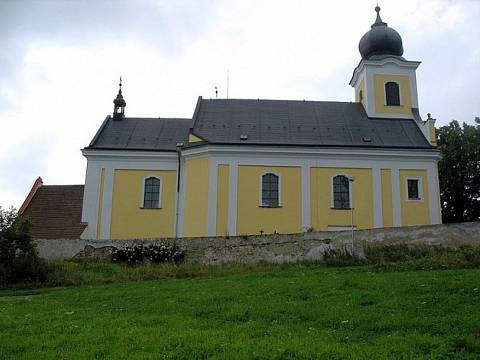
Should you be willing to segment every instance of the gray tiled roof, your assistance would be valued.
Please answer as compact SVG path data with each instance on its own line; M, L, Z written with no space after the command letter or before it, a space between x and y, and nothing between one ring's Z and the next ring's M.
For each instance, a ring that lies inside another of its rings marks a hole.
M413 119L406 119L369 118L360 103L277 100L200 99L195 110L193 133L210 143L240 144L328 146L380 147L415 148L432 148ZM246 135L247 140L240 139Z
M280 100L216 99L208 100L200 97L192 119L156 118L127 118L117 121L108 116L87 149L141 150L175 151L177 143L184 143L188 146L198 146L206 143L223 144L278 145L398 148L433 148L425 138L414 120L408 119L369 118L360 103ZM193 127L192 132L205 141L187 145L189 130ZM417 120L420 120L418 113L414 111Z
M162 118L126 118L116 121L109 116L105 120L95 137L87 148L92 149L137 150L154 150L175 151L177 143L186 142L192 123L192 119Z

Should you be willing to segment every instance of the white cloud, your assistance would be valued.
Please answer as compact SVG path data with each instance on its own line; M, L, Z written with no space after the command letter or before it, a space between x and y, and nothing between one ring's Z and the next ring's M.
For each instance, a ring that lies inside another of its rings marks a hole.
M65 21L58 25L62 36L27 34L22 35L25 52L20 54L13 75L0 84L0 98L5 104L0 111L0 206L20 205L37 176L41 174L46 184L63 183L84 183L85 162L79 150L88 144L106 115L112 112L119 74L123 76L127 116L161 117L191 117L198 95L214 97L214 86L219 86L221 98L226 96L226 72L230 69L230 97L332 100L348 101L353 99L353 92L348 83L352 72L359 60L358 41L374 20L373 1L263 1L243 0L198 5L194 2L158 2L153 8L159 11L143 15L139 4L123 28L109 19L110 29L96 25L102 18L88 19L88 36L84 38ZM424 61L419 73L420 103L445 123L457 112L464 117L480 114L478 96L469 94L466 89L477 89L480 46L470 40L480 33L473 21L480 13L479 3L436 0L412 0L400 1L381 1L383 19L400 32L403 38L406 58ZM456 50L456 61L451 60L448 48ZM74 19L81 29L82 17ZM19 153L18 148L28 149Z

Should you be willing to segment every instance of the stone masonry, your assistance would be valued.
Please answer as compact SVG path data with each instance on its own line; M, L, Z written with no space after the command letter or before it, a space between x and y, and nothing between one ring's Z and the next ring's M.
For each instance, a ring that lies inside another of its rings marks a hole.
M331 249L353 249L358 256L362 256L364 247L379 244L402 244L413 245L424 244L454 247L470 244L480 244L480 222L469 223L388 228L355 231L353 245L351 231L333 232L307 232L295 234L252 235L248 236L165 239L105 240L86 240L74 239L44 240L40 239L36 240L38 250L41 257L48 259L108 259L113 249L132 245L136 243L151 244L162 240L175 241L185 252L186 260L209 264L270 262L278 263L322 260L325 251Z

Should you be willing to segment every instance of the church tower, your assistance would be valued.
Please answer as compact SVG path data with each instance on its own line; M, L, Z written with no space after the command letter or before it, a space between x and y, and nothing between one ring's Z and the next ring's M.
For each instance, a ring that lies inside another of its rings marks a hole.
M359 49L362 59L354 71L350 84L355 90L355 102L361 102L368 116L372 118L407 118L415 120L429 142L435 145L434 120L429 117L426 121L422 121L418 108L418 99L416 75L416 70L421 63L417 61L408 61L403 56L403 46L402 39L398 32L389 26L381 18L379 5L375 9L377 14L376 19L368 32L364 34L359 43Z

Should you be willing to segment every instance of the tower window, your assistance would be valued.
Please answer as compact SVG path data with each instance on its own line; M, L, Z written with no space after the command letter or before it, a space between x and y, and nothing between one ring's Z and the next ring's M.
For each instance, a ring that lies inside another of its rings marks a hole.
M386 104L388 106L400 106L400 91L398 83L394 82L388 82L385 84Z
M363 92L361 89L359 92L359 101L362 102L363 100Z
M279 176L272 173L268 173L261 176L261 207L279 207Z
M155 209L160 208L160 195L161 189L160 179L155 177L149 177L144 180L143 208L148 209Z

